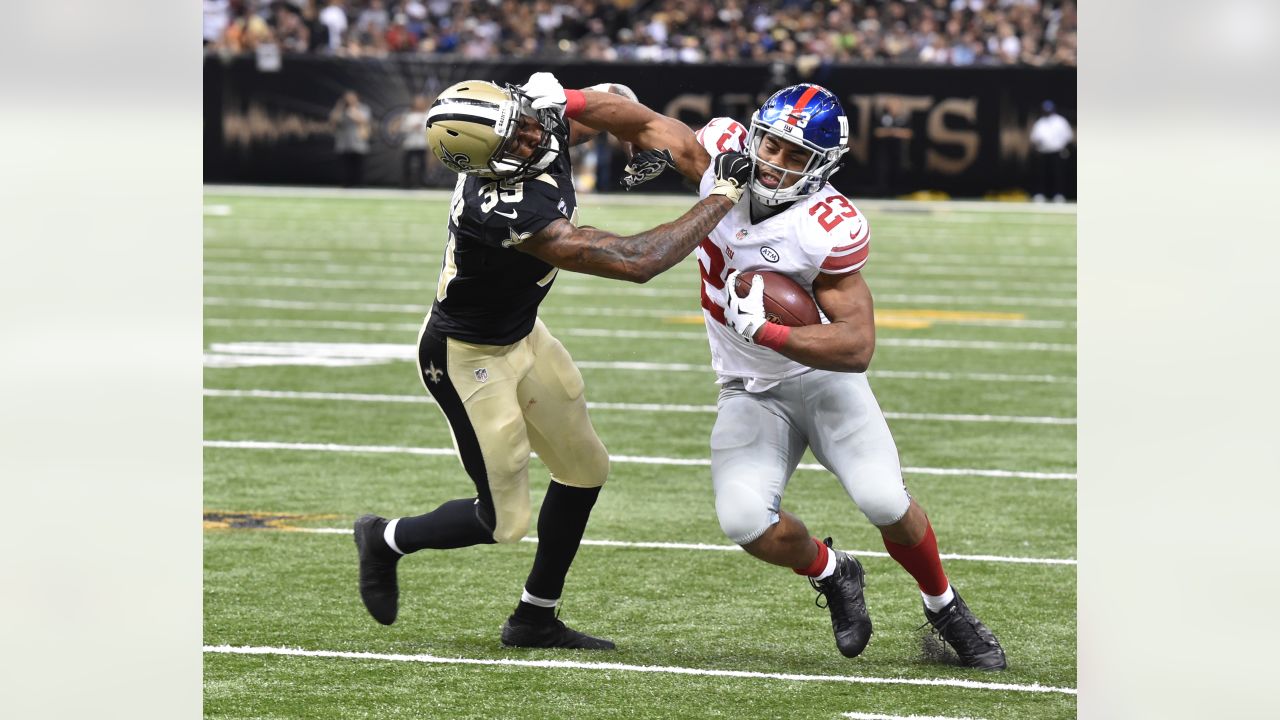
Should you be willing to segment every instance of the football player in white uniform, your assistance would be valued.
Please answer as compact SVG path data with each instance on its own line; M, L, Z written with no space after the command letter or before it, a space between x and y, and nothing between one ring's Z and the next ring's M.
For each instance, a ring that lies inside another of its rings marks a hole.
M713 156L745 150L753 162L749 201L734 206L696 250L702 276L701 302L720 391L717 417L711 437L712 475L718 519L725 534L756 558L803 574L827 601L839 652L850 658L862 653L873 631L863 596L864 570L856 558L811 535L801 519L781 508L781 497L806 448L837 477L857 507L880 531L889 554L918 582L928 623L955 649L963 665L992 671L1006 668L1005 654L994 635L973 615L945 575L930 520L905 488L894 441L865 375L874 350L875 333L872 296L860 272L868 257L870 235L867 220L829 181L847 150L848 120L837 98L824 88L806 83L778 90L752 117L748 128L729 118L716 118L695 134L685 126L623 97L590 91L564 90L550 73L536 73L524 87L539 108L572 107L577 122L610 133L642 150L630 165L624 184L637 185L671 167L698 184L703 198L714 188ZM783 273L808 290L821 311L821 324L791 328L766 321L760 277L743 298L734 290L737 273L756 270Z

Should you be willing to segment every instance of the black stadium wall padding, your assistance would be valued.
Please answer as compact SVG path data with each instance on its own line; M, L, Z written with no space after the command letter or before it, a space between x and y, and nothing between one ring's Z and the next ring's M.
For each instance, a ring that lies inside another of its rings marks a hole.
M356 59L286 55L278 72L260 72L253 57L223 58L210 54L204 64L204 181L210 183L337 185L344 169L334 150L328 116L342 92L354 88L374 115L364 177L368 186L398 186L401 180L402 156L396 125L416 92L433 97L453 83L472 78L519 84L535 71L553 71L566 87L582 87L610 81L628 84L646 105L687 122L695 130L712 117L726 115L747 124L751 113L773 90L795 82L815 81L838 94L850 119L850 151L833 184L854 198L934 189L958 197L978 197L1031 188L1035 169L1028 135L1043 100L1051 100L1074 127L1076 111L1076 68L983 67L944 68L849 65L820 66L807 76L767 63L683 65L624 63L604 64L566 61L444 62L423 57ZM909 117L906 159L889 189L878 166L880 145L872 135L882 110L894 98ZM428 183L452 188L454 175L429 156ZM676 192L686 188L673 172L638 190ZM603 191L620 191L621 155L615 152ZM1067 178L1067 197L1075 197L1074 157Z

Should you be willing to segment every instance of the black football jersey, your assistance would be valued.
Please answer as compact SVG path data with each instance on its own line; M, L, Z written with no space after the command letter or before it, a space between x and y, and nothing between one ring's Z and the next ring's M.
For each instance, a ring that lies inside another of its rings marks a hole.
M509 345L525 337L533 328L539 304L549 291L558 268L513 247L561 217L576 223L576 197L567 150L541 176L518 183L509 184L461 174L452 199L448 226L449 234L436 295L427 330L466 342L490 345Z

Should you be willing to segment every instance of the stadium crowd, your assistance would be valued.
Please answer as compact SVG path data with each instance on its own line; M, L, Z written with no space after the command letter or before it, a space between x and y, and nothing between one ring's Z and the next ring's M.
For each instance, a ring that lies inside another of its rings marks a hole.
M509 56L686 63L744 60L780 61L790 63L850 62L941 65L1076 65L1077 14L1073 0L848 0L833 2L790 0L726 0L719 2L672 0L326 0L204 0L204 44L207 52L243 53L271 45L286 53L317 53L356 57L411 53L481 59Z

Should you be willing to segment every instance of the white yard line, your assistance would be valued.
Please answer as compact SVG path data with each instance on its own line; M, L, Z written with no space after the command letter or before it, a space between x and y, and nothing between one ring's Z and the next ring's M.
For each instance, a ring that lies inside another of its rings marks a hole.
M840 717L849 717L849 720L983 720L982 717L956 717L937 715L883 715L878 712L841 712Z
M1015 375L1000 373L946 373L929 370L870 370L869 377L873 379L882 378L920 380L940 380L944 382L1040 383L1075 383L1075 378L1058 375ZM640 363L636 361L608 360L574 360L574 364L585 370L631 370L642 373L711 373L710 366L691 363ZM604 335L589 331L576 332L571 329L567 332L557 330L557 334L587 334L591 337L634 337L657 338L703 337L703 333L632 331L599 331ZM265 356L241 352L222 354L205 354L205 366L233 368L256 364ZM324 326L335 329L394 329L417 332L420 323L389 324L379 323L346 323L330 319ZM312 325L288 325L292 320L260 320L243 320L255 327L312 327ZM365 365L389 359L384 356L367 359L350 359L337 365ZM297 359L286 355L276 357L276 364L286 365ZM238 364L234 363L238 356L253 362ZM317 360L343 360L333 357L315 356ZM241 324L238 320L233 320L227 324ZM389 357L394 361L400 357Z
M245 326L262 327L301 328L383 331L411 330L416 333L421 323L370 323L343 321L282 319L266 318L213 318L205 317L205 325L225 327ZM927 317L922 321L944 325L971 326L1016 329L1075 329L1077 325L1076 321L1056 320L1003 319ZM560 334L576 332L584 336L589 333L630 332L607 329L557 329L553 332ZM705 339L705 331L685 331L676 333L673 337L684 339ZM541 313L551 315L566 314L552 304L541 307ZM890 318L909 320L914 318L896 316L893 310L884 310Z
M205 296L204 305L218 306L251 307L277 309L401 313L425 314L430 306L422 304L286 300L275 298L237 298L214 296ZM877 298L886 302L913 304L951 304L1003 306L1076 307L1075 298L1002 297L909 295L885 294ZM701 309L693 307L657 308L558 308L553 305L540 309L545 313L592 315L611 317L701 317Z
M416 347L410 344L396 343L330 343L299 341L242 341L238 342L215 342L210 345L209 351L214 353L308 357L341 357L386 360L416 360ZM976 350L1057 352L1074 353L1076 348L1073 344L946 339L907 338L878 338L877 345L885 347L976 349ZM618 335L598 335L599 337L638 338L644 336L621 334L629 331L616 331ZM571 336L579 333L564 333Z
M278 185L237 185L207 184L202 188L205 196L322 198L327 199L412 199L447 201L452 197L452 189L422 189L408 190L389 188L325 188ZM991 213L1003 215L1062 216L1076 216L1076 203L1023 203L967 200L923 201L887 199L856 199L858 207L865 210L901 211L905 214L926 211L925 217L934 218L933 213ZM585 209L607 204L645 206L660 205L689 206L694 200L693 194L645 193L620 193L598 194L582 193L579 199Z
M1073 384L1077 381L1074 377L1047 375L1023 375L988 373L956 373L933 371L875 370L869 372L870 379L901 379L969 382ZM657 363L649 362L576 360L575 364L581 369L594 370L620 370L642 372L682 372L711 373L712 369L707 365L683 363ZM224 367L229 368L271 364L278 365L301 364L301 357L282 355L274 356L237 352L233 353L205 353L204 358L205 367ZM399 358L350 358L311 356L309 364L339 366L367 365ZM410 330L417 331L418 324L406 326ZM364 323L350 323L368 329ZM341 327L341 323L334 323L335 327Z
M750 679L763 679L799 682L834 682L889 685L935 686L980 690L1034 693L1053 693L1077 695L1075 688L1027 684L999 683L947 678L895 678L860 676L811 675L668 666L635 665L618 663L559 660L528 660L508 658L470 658L345 651L309 650L299 648L216 645L204 645L204 653L331 658L452 665L491 666L648 673Z
M601 540L583 539L581 545L605 547L674 550L711 551L740 551L741 547L734 545L695 543L631 541ZM1042 565L1075 566L1079 563L1074 559L1052 558L1035 558L991 555L968 555L949 553L940 553L940 557L945 560ZM348 528L295 527L284 528L290 532L321 534L352 535L353 530ZM889 558L889 553L882 551L851 549L845 549L857 556L866 557ZM527 536L521 540L527 543L538 543L537 537Z
M433 398L427 395L401 395L269 390L263 389L225 389L205 388L202 393L206 397L336 401L340 402L407 403L436 404ZM884 411L884 417L893 420L914 420L931 422L1004 423L1012 424L1077 425L1076 418L1049 416L1018 416L975 414L933 413L916 413ZM714 414L718 409L713 405L599 402L587 401L587 408L595 410L611 410L633 412L658 412Z
M389 446L350 445L330 443L306 443L250 440L206 440L201 443L206 448L254 450L273 450L350 453L397 454L429 456L456 456L454 448L432 448ZM914 475L978 477L1047 480L1077 480L1077 473L1021 471L997 469L938 468L928 467L902 467L903 474ZM710 467L710 458L680 458L645 456L609 455L612 463ZM798 466L799 470L827 472L825 467L812 463L803 463Z
M403 264L371 266L367 264L342 265L326 261L321 264L304 264L281 262L266 262L258 263L206 260L203 265L205 271L219 273L254 273L248 277L256 281L256 273L269 272L274 274L285 273L281 280L310 279L308 275L369 275L375 277L360 283L360 287L375 289L383 286L382 277L417 278L423 287L434 288L438 259L433 255L423 255L423 267L407 267ZM1066 293L1074 296L1078 289L1077 283L986 280L932 280L927 283L929 290L1007 290ZM655 296L682 298L697 297L696 283L681 282L681 287L658 288L652 283L637 287L587 276L576 278L580 285L572 285L559 278L554 287L561 292L567 287L591 288L600 293L634 294L642 290L656 290ZM871 280L874 289L901 286L915 288L922 284L919 279L908 275L877 274ZM245 275L215 275L205 275L206 284L216 278L220 283L246 279ZM427 260L436 260L428 265Z
M242 287L268 287L359 290L372 292L390 290L427 292L436 289L436 283L424 280L411 281L389 280L384 277L372 277L364 279L323 278L250 275L204 275L205 286ZM637 287L625 285L613 286L588 283L556 283L554 290L556 295L598 296L604 298L653 297L692 300L698 298L696 289ZM922 302L938 302L944 304L967 302L1023 301L1029 299L1039 299L1044 306L1075 306L1075 297L1047 297L1040 295L1035 298L990 296L911 295L882 293L876 298L896 302L898 298L915 298ZM982 289L972 285L952 285L960 289ZM941 288L942 283L928 283L931 289ZM1027 282L1025 289L1035 289ZM995 286L999 290L999 283L986 283ZM697 310L692 307L681 311Z

